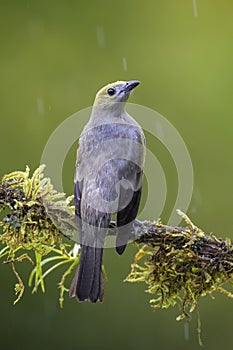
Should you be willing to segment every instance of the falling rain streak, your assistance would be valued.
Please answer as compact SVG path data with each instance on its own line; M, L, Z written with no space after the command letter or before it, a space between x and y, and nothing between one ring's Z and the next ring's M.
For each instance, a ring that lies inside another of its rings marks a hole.
M127 62L125 57L123 57L123 67L125 73L127 70Z
M42 97L37 97L37 110L39 115L43 115L45 111L44 102L44 101Z
M193 5L194 17L197 17L198 16L197 5L196 0L193 0Z
M106 46L106 43L104 30L102 26L97 26L96 31L98 46L102 48Z

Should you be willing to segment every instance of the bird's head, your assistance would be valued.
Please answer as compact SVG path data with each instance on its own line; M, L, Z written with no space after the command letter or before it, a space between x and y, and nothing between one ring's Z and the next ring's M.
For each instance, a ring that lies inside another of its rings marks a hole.
M140 82L137 80L131 80L126 82L124 81L119 81L112 83L109 84L100 89L100 90L97 94L95 99L94 106L100 107L103 106L113 106L118 103L120 102L124 104L127 100L129 96L132 91Z

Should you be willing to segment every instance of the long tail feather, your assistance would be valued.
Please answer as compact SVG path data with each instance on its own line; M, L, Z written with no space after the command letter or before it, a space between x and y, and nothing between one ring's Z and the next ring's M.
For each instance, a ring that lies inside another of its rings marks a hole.
M75 276L71 285L70 292L70 296L76 296L79 301L83 301L88 300L93 303L103 300L103 288L104 290L102 271L102 264L103 248L96 248L88 246L82 246L80 261Z

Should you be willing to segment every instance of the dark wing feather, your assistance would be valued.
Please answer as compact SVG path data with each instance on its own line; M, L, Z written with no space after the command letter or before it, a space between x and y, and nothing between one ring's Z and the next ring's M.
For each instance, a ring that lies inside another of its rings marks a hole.
M117 228L118 228L116 240L116 249L117 253L121 255L124 251L126 247L127 243L132 237L131 231L133 223L137 215L140 203L142 188L141 186L137 191L133 192L132 198L128 205L119 211L118 210L117 217ZM141 172L141 176L142 178L142 174Z
M133 187L128 187L120 186L119 199L119 210L117 213L117 228L118 228L116 240L116 250L118 254L122 254L124 251L128 241L133 238L131 232L133 223L137 215L140 203L142 188L143 171L140 165L137 165L133 162L129 161L126 163L122 162L120 171L118 168L119 180L123 179L128 180ZM129 157L126 159L131 159L131 155L134 152L135 142L141 144L145 151L145 138L142 130L137 127L130 126L128 130L126 129L127 138L132 141L132 145L129 141ZM141 165L143 164L144 150L139 156L138 160ZM128 198L131 198L129 203L124 206L124 203L128 203ZM122 176L120 175L122 171Z
M140 203L142 188L139 189L139 190L133 193L133 196L129 204L124 208L117 213L117 227L120 227L128 224L135 220L135 219L137 215Z
M80 183L77 179L74 184L74 196L75 212L75 216L78 227L78 234L80 243L82 243L82 232L81 213L81 205L82 191L83 179Z

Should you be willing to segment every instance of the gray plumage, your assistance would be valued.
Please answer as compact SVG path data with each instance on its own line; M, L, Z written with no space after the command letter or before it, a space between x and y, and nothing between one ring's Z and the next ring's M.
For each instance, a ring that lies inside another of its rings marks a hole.
M117 234L116 239L116 250L118 254L122 254L130 237L131 228L138 211L141 195L145 149L145 139L142 129L133 118L126 113L124 107L132 89L138 85L138 81L112 83L100 90L96 97L90 120L84 129L80 137L76 165L74 193L75 197L75 211L78 227L78 231L81 247L81 255L78 268L70 289L70 296L76 296L79 301L87 300L94 302L103 300L104 289L102 267L102 262L104 243L107 232L112 216L116 213Z

